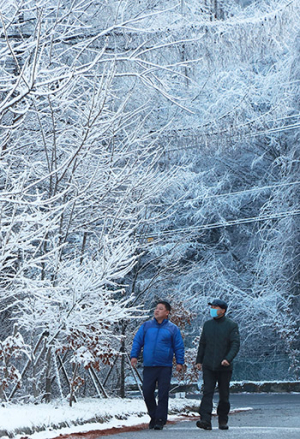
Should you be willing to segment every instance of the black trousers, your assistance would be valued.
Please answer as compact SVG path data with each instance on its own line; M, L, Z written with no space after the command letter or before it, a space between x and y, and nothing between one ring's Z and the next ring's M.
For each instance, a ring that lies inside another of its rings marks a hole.
M149 416L154 420L162 420L165 424L167 420L168 410L168 404L170 384L172 372L172 367L158 366L153 367L144 367L143 374L143 393ZM158 404L156 401L155 394L156 384L158 385Z
M213 398L215 390L216 384L218 384L219 396L219 401L217 409L218 418L220 423L228 423L228 415L230 410L229 393L229 387L230 381L232 374L232 370L228 370L214 371L203 367L203 396L201 402L199 411L201 420L211 422L211 418L213 406Z

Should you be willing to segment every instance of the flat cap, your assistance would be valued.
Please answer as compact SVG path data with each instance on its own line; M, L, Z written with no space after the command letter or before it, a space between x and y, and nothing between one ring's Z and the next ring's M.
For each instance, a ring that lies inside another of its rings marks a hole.
M208 303L208 305L220 307L222 309L223 309L227 310L228 306L226 302L220 299L214 299L213 301Z

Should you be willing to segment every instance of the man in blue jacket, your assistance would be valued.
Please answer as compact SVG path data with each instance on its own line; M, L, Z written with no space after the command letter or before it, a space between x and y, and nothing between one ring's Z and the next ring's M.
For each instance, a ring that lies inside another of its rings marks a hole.
M169 392L172 372L173 356L175 352L176 366L176 370L181 372L184 362L184 346L181 334L179 328L168 320L171 309L170 303L164 301L159 301L156 306L153 319L142 324L134 338L131 353L131 366L136 367L138 357L143 347L143 363L144 367L143 376L143 393L148 412L151 419L149 425L149 429L162 430L167 420ZM158 403L156 403L155 394L156 382L158 385Z

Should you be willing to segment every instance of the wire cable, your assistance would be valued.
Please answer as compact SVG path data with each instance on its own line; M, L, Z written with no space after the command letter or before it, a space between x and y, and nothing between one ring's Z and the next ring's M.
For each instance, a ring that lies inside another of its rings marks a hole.
M300 209L296 209L291 211L286 211L270 214L265 214L254 217L242 218L234 220L224 221L214 223L204 224L200 226L192 226L184 228L178 229L168 230L156 233L149 233L149 237L146 239L150 240L155 238L159 238L164 236L177 235L181 233L186 233L190 232L189 237L194 234L202 231L219 228L223 228L238 225L271 220L275 219L279 219L286 218L290 216L299 215L300 213Z

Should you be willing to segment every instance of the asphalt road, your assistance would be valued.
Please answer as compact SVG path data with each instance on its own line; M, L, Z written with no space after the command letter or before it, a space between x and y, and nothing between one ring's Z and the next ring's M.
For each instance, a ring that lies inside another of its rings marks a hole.
M229 430L223 431L218 429L217 417L212 418L213 430L207 431L197 428L194 421L182 421L175 424L167 424L163 431L143 430L135 432L126 432L114 435L113 438L128 439L155 439L160 436L164 439L245 439L300 439L300 394L233 394L231 397L231 406L232 411L229 421Z

